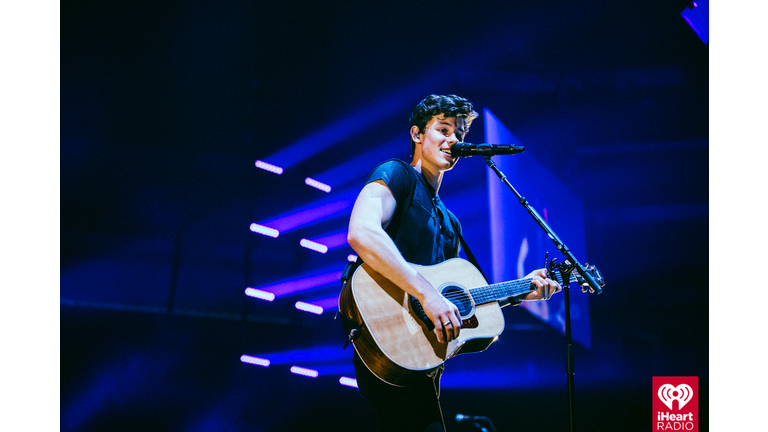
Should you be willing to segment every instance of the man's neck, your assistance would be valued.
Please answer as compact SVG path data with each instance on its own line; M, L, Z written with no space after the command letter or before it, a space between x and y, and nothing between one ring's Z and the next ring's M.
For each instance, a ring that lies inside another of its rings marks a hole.
M435 191L436 195L438 191L442 180L443 175L443 171L438 171L432 172L428 169L423 168L421 159L415 159L411 164L416 171L422 174L426 181L432 186Z

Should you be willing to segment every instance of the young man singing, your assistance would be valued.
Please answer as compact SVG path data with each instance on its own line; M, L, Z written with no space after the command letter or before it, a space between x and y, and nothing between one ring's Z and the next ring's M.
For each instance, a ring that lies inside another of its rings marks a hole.
M348 242L362 260L372 269L418 300L434 326L434 333L439 343L446 343L459 337L462 321L458 308L441 294L409 264L433 265L458 256L460 241L456 229L461 230L458 220L443 204L438 194L444 174L456 165L458 158L451 156L451 147L458 142L462 142L477 114L467 99L453 95L429 95L414 108L409 122L412 157L410 164L394 158L377 166L369 176L354 205L349 223ZM379 431L445 431L445 426L439 402L439 385L442 368L430 376L425 374L422 381L412 386L392 386L373 375L355 352L354 363L360 393L376 411ZM546 268L529 273L536 290L514 300L547 300L562 288L547 276Z

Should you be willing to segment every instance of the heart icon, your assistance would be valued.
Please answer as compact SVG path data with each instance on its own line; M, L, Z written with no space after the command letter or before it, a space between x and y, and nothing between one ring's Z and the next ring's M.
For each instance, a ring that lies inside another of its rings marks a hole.
M658 393L659 398L669 409L673 409L673 401L678 399L679 405L679 409L681 409L693 398L693 390L688 384L681 384L676 387L670 384L665 384L660 387Z

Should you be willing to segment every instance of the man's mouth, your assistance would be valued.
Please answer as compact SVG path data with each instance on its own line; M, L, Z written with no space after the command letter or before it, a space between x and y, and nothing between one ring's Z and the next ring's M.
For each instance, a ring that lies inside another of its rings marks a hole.
M451 153L450 149L441 149L441 151L451 157L453 157Z

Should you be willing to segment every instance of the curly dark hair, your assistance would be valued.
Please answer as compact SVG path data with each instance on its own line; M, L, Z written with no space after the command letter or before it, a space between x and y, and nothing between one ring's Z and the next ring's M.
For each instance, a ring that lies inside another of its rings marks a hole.
M473 120L478 117L478 113L474 111L472 103L468 100L453 94L447 95L437 95L433 94L428 96L415 106L411 115L409 129L413 126L417 126L420 133L424 133L428 122L436 115L443 114L447 117L461 117L464 119L466 128L465 132L468 132ZM411 156L413 156L415 149L415 142L411 138Z

